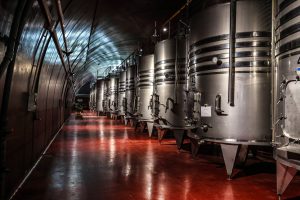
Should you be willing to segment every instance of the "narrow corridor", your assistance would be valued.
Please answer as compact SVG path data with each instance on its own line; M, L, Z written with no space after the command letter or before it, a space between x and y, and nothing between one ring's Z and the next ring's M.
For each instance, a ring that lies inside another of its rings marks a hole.
M155 138L149 139L146 133L135 133L133 128L122 125L117 121L85 113L83 120L78 120L72 115L63 128L39 164L14 199L31 200L97 200L101 199L112 200L135 199L133 200L154 199L162 200L229 199L276 199L275 164L267 162L256 162L251 160L234 181L227 181L222 159L205 157L200 154L199 158L193 159L188 151L184 150L177 152L174 140L165 140L163 144L159 144ZM291 199L297 199L300 181L298 177L286 191L285 196ZM253 174L253 168L258 171Z

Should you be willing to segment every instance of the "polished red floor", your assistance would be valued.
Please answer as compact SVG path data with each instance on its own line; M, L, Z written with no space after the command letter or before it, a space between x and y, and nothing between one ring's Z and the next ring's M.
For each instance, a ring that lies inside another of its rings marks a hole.
M17 194L14 199L27 200L142 200L180 200L223 199L227 200L266 199L276 199L275 166L273 162L264 162L251 159L242 171L237 171L236 179L227 182L222 158L200 155L198 159L193 159L188 151L183 150L178 152L173 140L166 140L161 146L155 138L149 139L146 134L135 133L133 129L119 124L115 121L102 117L97 117L86 113L83 120L75 120L73 115L68 121L48 151L23 187ZM300 199L300 178L297 176L284 195L284 199Z

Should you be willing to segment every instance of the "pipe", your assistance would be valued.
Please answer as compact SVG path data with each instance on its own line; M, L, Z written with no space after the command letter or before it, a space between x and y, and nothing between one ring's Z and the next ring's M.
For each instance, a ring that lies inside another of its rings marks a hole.
M40 79L40 75L41 73L42 67L47 50L51 40L51 36L49 37L48 37L47 41L44 41L43 47L39 55L37 66L37 72L33 86L35 94L36 93L38 92L38 84ZM69 1L65 8L63 12L67 11L66 10L70 5L72 1ZM57 19L54 26L54 28L55 30L59 23L59 22ZM38 45L37 48L38 50ZM45 30L46 32L46 29Z
M165 24L164 22L162 26L163 27L170 22L171 22L171 20L177 16L177 15L181 13L181 11L185 9L185 8L189 6L189 4L193 1L191 0L187 0L187 2L177 11L166 21L165 20Z
M90 45L93 32L93 31L95 27L95 21L97 12L98 4L99 1L96 1L96 3L93 15L92 23L90 29L90 35L89 35L87 47L86 58L85 62L87 62L87 61L89 57Z
M176 36L175 43L175 83L174 92L175 100L175 104L177 104L178 100L177 90L178 86L178 39Z
M61 27L64 44L65 52L67 59L68 67L69 69L67 70L71 71L70 61L69 57L70 53L68 51L67 41L65 32L64 21L64 15L62 10L61 1L62 0L55 0L55 4L57 11L58 15L58 19Z
M22 19L22 13L26 3L26 1L20 1L17 6L14 13L14 16L10 31L9 38L8 37L7 47L4 58L3 59L0 66L0 80L8 66L13 59L14 55L14 50L17 43L19 43L19 41L17 40L20 23Z
M276 0L272 0L272 45L272 50L271 55L272 55L271 59L272 65L271 77L272 77L271 81L272 85L272 90L271 92L273 97L271 102L272 108L272 143L275 143L276 137L276 124L275 124L277 112L277 103L274 101L278 101L275 99L277 96L277 80L276 71L277 69L275 57L275 37L276 11Z
M229 70L228 89L228 102L230 106L234 106L235 82L235 46L236 40L235 42L236 28L236 0L231 0L230 7L230 30L229 47L230 45L229 52Z
M0 177L1 191L0 198L4 200L6 195L5 192L5 184L6 162L6 140L7 136L10 132L8 125L8 109L10 100L12 83L13 79L15 63L16 56L18 49L19 43L26 21L28 15L30 10L33 4L33 0L29 0L25 1L19 1L15 13L12 27L11 28L10 38L14 44L9 48L13 48L11 52L10 49L8 53L13 56L4 58L4 64L1 69L7 69L3 92L0 116L0 135L1 139L0 144L0 168L1 172ZM21 11L17 9L21 7Z
M46 20L47 26L48 24L47 30L49 31L54 43L58 54L65 72L67 74L67 78L71 83L73 86L73 91L75 92L74 86L72 78L70 78L70 71L67 70L66 65L64 59L62 50L60 46L56 31L55 30L55 26L52 25L53 22L51 14L47 5L45 1L43 0L38 0L39 5L44 16Z

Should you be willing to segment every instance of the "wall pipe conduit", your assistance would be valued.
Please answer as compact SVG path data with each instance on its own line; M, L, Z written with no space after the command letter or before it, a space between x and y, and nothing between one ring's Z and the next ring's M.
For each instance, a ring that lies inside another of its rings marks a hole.
M1 64L1 76L7 67L7 70L4 85L1 108L0 117L0 177L0 182L1 186L0 195L0 199L5 199L6 196L5 191L6 186L5 181L5 176L7 171L6 166L6 140L9 133L11 132L8 126L8 111L11 93L11 90L14 72L15 62L16 56L18 49L19 43L26 21L34 0L27 0L19 1L15 11L13 22L10 32L10 39L9 43L12 43L9 48L11 48L8 53L9 57L4 58Z
M5 71L12 60L14 56L14 52L15 46L18 46L19 41L17 40L20 23L22 15L22 12L26 3L26 1L20 1L17 5L14 15L13 20L10 31L9 37L7 43L7 48L3 59L0 66L0 78L2 77Z

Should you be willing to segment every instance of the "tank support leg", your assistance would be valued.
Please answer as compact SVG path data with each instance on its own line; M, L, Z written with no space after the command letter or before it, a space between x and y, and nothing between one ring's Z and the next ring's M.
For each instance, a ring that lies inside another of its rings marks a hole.
M124 118L124 123L127 127L128 124L128 120L125 116Z
M149 137L151 137L152 136L153 128L154 123L152 122L147 122L147 125Z
M232 176L233 169L237 156L239 148L239 145L233 144L221 144L221 146L223 157L225 164L226 169L228 177L228 180L231 180L231 176Z
M197 155L199 151L200 145L201 144L199 144L197 139L190 138L191 144L191 152L193 157L195 158Z
M279 199L284 192L288 186L295 176L297 172L297 169L284 165L278 161L277 162L277 192Z
M158 129L158 138L160 145L162 142L162 140L164 136L165 135L167 130L165 129Z
M180 150L182 147L184 139L185 131L183 130L173 130L173 132L176 142L177 148Z

